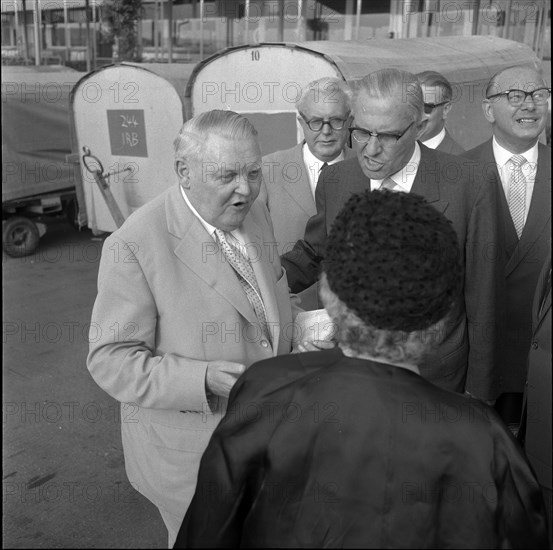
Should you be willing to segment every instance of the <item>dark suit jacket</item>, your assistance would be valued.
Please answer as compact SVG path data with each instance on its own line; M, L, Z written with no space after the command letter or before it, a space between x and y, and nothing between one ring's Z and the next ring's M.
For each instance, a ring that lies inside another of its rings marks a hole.
M437 388L413 372L398 367L344 356L339 349L328 351L288 355L255 364L238 381L232 391L226 415L216 429L201 462L196 492L177 538L175 548L224 547L375 548L546 548L547 540L545 513L538 485L516 441L493 410L481 402Z
M466 150L462 147L454 140L446 129L445 137L435 150L437 150L442 152L451 154L456 155L462 155Z
M316 213L315 201L311 189L308 170L303 159L303 147L305 140L290 149L279 151L264 156L262 160L263 180L257 200L262 202L266 205L271 217L279 255L291 249L299 238L303 237L308 220ZM318 296L318 284L315 284L299 293L302 309L311 310L320 308ZM347 148L343 151L346 159L355 156L351 149Z
M431 358L421 368L421 375L443 388L455 391L465 390L482 399L494 399L497 395L493 358L494 358L496 290L502 273L493 253L499 238L498 192L494 186L482 185L481 174L460 157L444 154L421 145L421 160L411 192L421 195L434 207L450 219L457 234L466 272L463 298L454 308L447 321L445 339ZM327 167L321 175L316 192L317 214L310 219L307 225L304 240L297 242L295 248L281 258L294 293L309 285L317 278L320 263L323 259L327 235L336 216L351 194L370 189L370 181L363 173L356 158Z
M505 265L501 301L505 305L498 321L499 333L497 365L499 369L499 378L500 392L522 392L524 388L527 360L532 332L532 303L540 271L550 250L551 218L551 149L539 143L537 173L528 216L523 232L519 241L514 227L493 154L492 139L462 155L484 165L487 183L491 186L496 187L499 192L503 225L502 258Z
M551 255L549 255L540 274L535 294L532 311L532 339L528 359L528 370L526 392L523 410L523 419L524 425L520 427L524 432L525 447L527 456L535 471L541 485L551 490L553 473L552 462L552 357L552 328Z

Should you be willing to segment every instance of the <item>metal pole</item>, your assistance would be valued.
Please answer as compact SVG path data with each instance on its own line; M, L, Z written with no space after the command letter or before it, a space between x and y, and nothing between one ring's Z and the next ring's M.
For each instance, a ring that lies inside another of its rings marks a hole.
M155 0L154 3L154 58L157 62L159 54L159 23L158 0Z
M173 15L172 8L173 0L168 0L168 28L169 26L168 33L168 63L171 64L173 60Z
M203 60L204 54L203 55L204 49L204 34L203 29L204 7L204 0L200 0L200 61Z
M284 42L284 0L279 0L279 11L278 32L278 41L280 42Z
M248 45L249 39L249 26L250 4L250 0L245 0L245 11L244 9L245 24L244 35L245 33L244 39L244 43Z
M91 50L92 64L92 69L95 70L96 68L97 46L97 15L96 0L93 0L92 9L92 46Z
M355 40L359 40L360 21L362 8L362 0L357 0L356 10L356 14L355 35Z
M27 30L27 25L26 0L22 0L23 20L23 31L24 51L24 55L25 63L28 63L29 59L29 48Z
M297 40L300 41L305 41L304 23L304 19L302 13L303 8L303 4L302 0L297 0L297 4L298 16L296 32Z
M90 51L91 47L90 40L90 33L89 10L89 0L85 0L85 17L86 39L86 68L87 72L91 72L91 58Z
M41 61L41 44L39 18L39 13L40 9L39 0L35 0L33 5L34 23L34 37L35 61L35 65L40 67Z
M64 0L63 6L64 16L64 30L65 52L65 62L70 61L70 35L69 28L68 13L67 0Z

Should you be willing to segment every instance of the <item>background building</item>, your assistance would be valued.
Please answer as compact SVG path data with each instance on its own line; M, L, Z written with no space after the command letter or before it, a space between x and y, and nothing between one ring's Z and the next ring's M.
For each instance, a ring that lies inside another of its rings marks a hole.
M544 0L229 0L1 0L2 16L2 62L16 64L65 64L89 70L117 59L106 21L107 5L114 2L143 5L142 17L135 25L138 43L137 59L147 61L195 63L223 48L250 43L325 40L364 40L374 38L396 38L465 35L491 35L526 43L543 59L550 59L550 1Z

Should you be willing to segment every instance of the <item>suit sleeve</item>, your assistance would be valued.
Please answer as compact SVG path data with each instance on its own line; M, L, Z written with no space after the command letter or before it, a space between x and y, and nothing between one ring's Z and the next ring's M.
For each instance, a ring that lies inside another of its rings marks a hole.
M113 250L133 250L132 243L126 243L114 234L104 241L98 279L98 295L93 308L89 338L90 345L87 366L93 378L101 388L118 401L125 403L135 403L142 407L163 409L203 411L207 402L205 391L205 375L208 362L183 357L170 353L156 355L156 334L158 313L155 300L136 255L129 253L123 258Z
M330 166L321 173L316 189L315 198L317 213L308 220L306 227L304 239L297 241L292 250L281 256L281 261L286 270L290 287L293 293L299 293L317 282L321 263L324 257L327 237L326 216L326 196L327 176Z
M267 444L275 427L274 417L275 411L266 408L261 397L248 390L248 381L242 376L232 389L226 414L214 432L201 461L195 495L187 511L176 540L174 548L236 548L240 547L244 522L255 496L263 482L265 467L264 455ZM252 417L252 411L260 413Z
M495 348L497 344L497 311L501 306L500 297L504 283L503 264L501 259L502 221L497 186L489 184L481 172L481 166L473 166L473 177L470 183L474 190L475 199L469 215L465 253L465 303L468 327L469 343L469 353L466 389L470 394L485 401L497 398L498 386L495 365Z
M500 537L498 548L549 548L547 528L546 511L542 494L537 481L520 447L505 427L501 425L498 418L497 434L495 440L495 458L494 471L496 475L496 481L498 510L497 526ZM492 498L493 494L488 493L488 498Z

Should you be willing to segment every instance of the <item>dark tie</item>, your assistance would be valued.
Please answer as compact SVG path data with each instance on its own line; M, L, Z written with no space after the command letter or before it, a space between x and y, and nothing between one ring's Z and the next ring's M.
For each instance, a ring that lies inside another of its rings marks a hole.
M245 257L238 246L233 244L234 238L232 235L219 229L215 229L215 234L223 253L237 274L244 291L255 312L265 337L271 344L272 342L270 331L268 327L265 309L255 274L248 258Z

